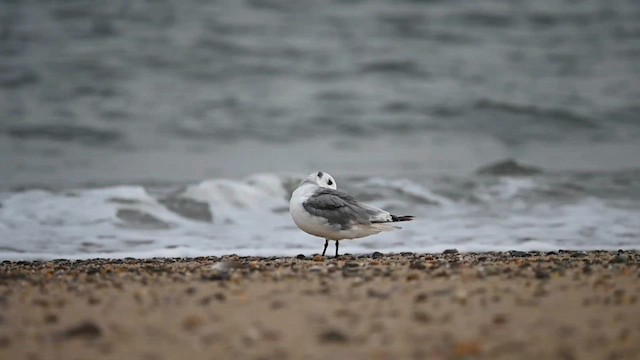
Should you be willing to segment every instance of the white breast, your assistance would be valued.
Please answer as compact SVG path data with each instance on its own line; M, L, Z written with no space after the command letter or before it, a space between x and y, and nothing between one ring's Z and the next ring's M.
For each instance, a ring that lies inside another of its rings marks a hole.
M308 184L300 187L295 190L292 195L289 206L290 208L290 213L294 221L299 228L308 233L315 236L326 237L331 237L332 233L327 221L319 217L314 216L308 213L304 208L302 204L312 195L317 188L317 186Z

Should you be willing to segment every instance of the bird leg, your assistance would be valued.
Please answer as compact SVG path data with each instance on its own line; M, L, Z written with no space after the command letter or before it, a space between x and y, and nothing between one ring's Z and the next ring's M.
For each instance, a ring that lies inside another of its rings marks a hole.
M323 251L322 256L324 256L327 249L329 243L328 239L325 239L325 242Z
M335 245L336 249L335 256L337 259L338 255L339 241L336 240L336 247Z

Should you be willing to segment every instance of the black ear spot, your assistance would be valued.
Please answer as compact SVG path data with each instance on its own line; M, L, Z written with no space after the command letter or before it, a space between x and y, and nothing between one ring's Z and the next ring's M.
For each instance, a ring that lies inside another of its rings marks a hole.
M333 181L331 180L332 179L328 180L327 184L329 185L333 185Z
M317 176L321 178L323 176L323 172L321 171L319 171L317 175Z

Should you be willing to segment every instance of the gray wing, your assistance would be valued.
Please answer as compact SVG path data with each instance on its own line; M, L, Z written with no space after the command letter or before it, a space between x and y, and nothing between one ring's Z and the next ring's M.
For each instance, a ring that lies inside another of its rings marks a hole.
M327 219L329 224L343 230L349 229L353 225L358 224L371 225L371 217L374 212L360 205L355 198L348 194L337 190L329 189L322 189L308 199L302 205L306 211L313 215Z

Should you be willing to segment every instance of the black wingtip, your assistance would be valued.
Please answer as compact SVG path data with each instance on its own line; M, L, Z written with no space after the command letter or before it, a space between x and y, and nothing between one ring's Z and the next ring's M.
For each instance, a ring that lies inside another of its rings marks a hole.
M404 216L399 216L391 215L393 223L394 222L399 222L408 221L412 221L414 218L414 216L408 216L410 215Z

